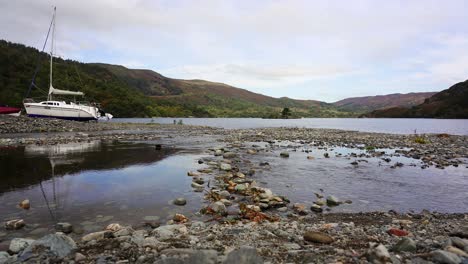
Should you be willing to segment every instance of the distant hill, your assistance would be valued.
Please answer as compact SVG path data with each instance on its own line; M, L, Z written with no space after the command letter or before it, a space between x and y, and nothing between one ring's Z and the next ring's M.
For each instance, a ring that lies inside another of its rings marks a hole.
M468 118L468 80L456 84L447 89L440 92L424 100L424 102L411 108L397 107L386 109L373 111L373 112L363 115L365 117L388 117L395 118L399 117L412 118Z
M54 86L60 89L84 91L88 99L101 103L107 111L118 117L166 116L175 117L191 116L202 117L262 117L279 118L284 107L290 108L293 117L343 117L356 116L356 113L338 110L332 104L310 100L296 100L288 98L274 98L224 84L200 80L181 80L168 78L154 71L138 69L129 69L123 66L98 63L82 63L75 61L56 58L54 62ZM48 88L48 54L39 52L37 49L18 44L0 40L0 103L15 106L22 106L22 100L28 88L38 59L40 63L40 68L36 80L37 88L33 89L30 96L38 99L44 99Z
M420 101L428 93L421 93L402 95L394 95L344 99L333 104L312 100L298 100L285 97L277 98L251 92L247 90L220 83L201 80L184 80L168 78L152 70L138 69L129 69L123 66L98 63L81 63L76 61L58 58L54 60L54 86L59 89L84 91L88 99L101 103L105 110L117 117L149 117L153 116L184 117L190 116L201 117L253 117L280 118L283 108L290 108L291 118L306 117L355 117L366 112L384 107L399 106L409 106ZM22 101L29 85L38 60L40 61L40 66L36 81L37 88L33 89L30 97L44 100L48 87L48 54L39 52L37 49L6 41L0 39L0 104L7 104L13 106L22 106Z
M390 108L395 107L411 107L423 103L425 99L430 97L437 92L423 92L421 93L412 93L402 94L398 93L394 94L371 96L359 97L347 98L333 103L334 106L338 107L338 109L346 111L361 112L368 112L373 110Z

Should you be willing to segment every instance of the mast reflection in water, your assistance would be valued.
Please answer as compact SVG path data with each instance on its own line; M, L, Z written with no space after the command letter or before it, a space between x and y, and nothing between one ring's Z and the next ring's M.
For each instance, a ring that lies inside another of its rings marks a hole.
M0 151L0 170L2 174L0 184L0 210L2 214L0 221L15 218L23 218L28 223L50 226L55 222L65 221L80 225L87 231L100 228L111 220L129 224L141 224L145 217L152 216L152 219L168 219L174 210L188 214L193 213L193 209L198 208L201 202L201 194L193 193L190 188L191 178L186 176L187 170L195 170L201 166L196 162L202 155L171 148L156 149L154 145L135 143L103 143L98 140L84 143L64 144L49 146L30 146L14 148L5 148ZM170 205L169 200L182 196L195 201L188 201L194 206L181 208ZM31 199L31 207L29 211L20 210L16 205L23 199Z

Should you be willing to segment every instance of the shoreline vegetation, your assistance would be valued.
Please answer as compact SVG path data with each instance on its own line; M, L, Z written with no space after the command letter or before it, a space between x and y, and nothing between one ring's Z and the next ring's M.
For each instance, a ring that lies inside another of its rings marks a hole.
M252 164L248 158L268 150L251 143L265 142L271 145L276 142L291 141L301 145L309 144L326 149L342 146L366 151L366 156L382 158L384 162L392 163L379 149L405 148L397 154L422 161L421 169L431 166L441 169L452 166L468 169L468 136L458 136L443 134L415 135L399 135L323 129L285 128L241 129L228 130L216 128L180 125L105 123L81 123L49 119L0 117L0 148L30 145L51 145L92 140L112 141L117 140L144 141L178 137L189 140L198 136L213 136L221 146L212 146L205 150L207 157L200 160L206 167L199 171L186 173L193 179L192 190L202 192L207 203L199 210L208 217L206 221L195 221L177 213L168 223L149 222L142 226L127 226L111 222L101 231L86 234L68 223L57 223L49 235L32 238L26 236L5 240L6 234L18 232L35 223L28 223L20 219L0 219L5 225L0 231L0 263L238 263L431 263L468 263L468 208L459 208L465 213L405 212L334 213L333 208L353 201L343 201L336 197L311 192L311 200L305 204L291 203L288 198L267 188L258 187L252 177L256 171L275 164ZM181 197L173 202L179 206L191 206ZM29 201L18 201L23 211L29 209ZM289 150L284 149L280 155L283 159L289 158ZM395 170L402 165L394 163Z

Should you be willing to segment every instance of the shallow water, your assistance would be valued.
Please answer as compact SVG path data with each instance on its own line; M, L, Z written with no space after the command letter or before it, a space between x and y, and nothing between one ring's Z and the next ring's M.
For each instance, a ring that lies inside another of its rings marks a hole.
M196 213L204 204L203 193L194 193L190 185L192 178L187 176L187 171L193 171L206 166L198 164L197 160L209 156L202 151L207 147L179 149L165 145L158 151L152 142L141 143L123 142L104 143L99 140L83 143L60 144L52 146L34 146L2 148L0 152L0 222L20 217L29 224L21 230L7 233L0 231L0 239L21 236L39 237L52 231L55 222L69 222L85 233L100 230L112 222L139 227L146 221L159 221L163 223L172 218L175 213L182 213L193 220L204 219ZM267 148L268 143L247 143L257 145L265 150L256 155L241 154L242 158L249 160L257 172L252 178L260 185L271 189L274 193L288 197L294 203L298 202L310 205L315 199L314 192L336 196L342 200L352 200L352 204L342 205L331 210L337 212L386 211L391 209L405 212L411 210L420 211L424 209L443 212L466 212L468 208L468 170L465 166L437 169L433 167L421 169L421 161L399 156L394 150L381 149L392 162L386 162L379 157L349 157L354 154L369 154L364 150L346 148L322 149L312 146L295 145L290 142L283 142L271 149ZM178 197L185 197L189 203L182 207L173 205L171 201ZM18 203L24 199L31 200L31 209L26 211L19 208ZM279 153L286 148L290 153L290 158L280 158ZM259 166L260 162L269 162L270 168ZM403 167L390 168L397 162L404 163ZM324 158L324 152L330 153L330 158ZM350 165L354 161L358 161L358 166ZM315 159L306 159L311 155Z
M203 167L196 162L202 155L193 151L189 152L172 148L156 150L154 145L130 143L105 144L98 141L82 144L65 144L47 147L41 146L31 146L1 150L0 157L0 169L2 176L0 188L0 203L1 221L16 218L22 218L28 223L34 224L30 227L33 237L41 229L44 233L57 222L69 222L88 232L100 230L111 222L140 226L145 220L166 222L176 213L182 213L191 218L195 218L194 213L200 208L203 201L201 193L194 193L190 187L191 177L186 176L187 171ZM183 207L173 205L170 201L178 197L185 197L189 203ZM24 199L30 199L32 208L26 211L18 208L17 204Z
M334 195L342 201L350 199L353 203L339 206L331 210L336 212L387 211L392 209L403 212L414 211L419 212L424 209L442 212L466 212L468 208L468 168L464 165L457 167L450 166L443 169L432 167L421 169L422 161L400 156L393 150L376 150L386 152L385 157L391 158L390 162L383 161L381 157L350 157L350 153L362 154L367 151L347 148L321 149L310 147L307 154L299 149L295 152L291 147L289 159L279 157L280 150L269 152L264 155L254 155L249 159L254 163L267 162L271 165L269 169L259 171L254 177L262 186L270 188L276 193L283 194L294 202L309 204L316 200L315 192L325 196ZM398 162L403 163L403 167L390 168ZM325 152L329 153L330 158L323 157ZM357 166L350 164L354 161L359 161ZM311 155L313 159L306 158Z
M168 124L172 124L175 119L177 121L182 120L184 124L195 125L218 127L229 129L243 129L254 128L277 127L323 128L347 130L366 132L373 132L399 134L430 133L446 133L456 135L468 135L468 119L417 119L395 118L391 119L383 118L316 118L290 119L272 119L250 118L114 118L111 122L155 123Z

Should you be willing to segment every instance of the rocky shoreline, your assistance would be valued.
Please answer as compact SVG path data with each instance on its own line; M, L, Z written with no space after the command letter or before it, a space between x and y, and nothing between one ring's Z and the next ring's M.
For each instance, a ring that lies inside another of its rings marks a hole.
M230 130L180 125L99 123L89 124L50 120L37 120L23 117L15 122L13 118L0 118L1 128L0 148L30 144L45 145L93 140L127 140L138 141L180 138L203 138L208 136L221 146L210 147L209 156L198 162L207 166L197 171L187 172L188 177L192 177L192 187L194 191L203 192L207 205L199 210L208 219L204 222L191 220L180 214L175 214L173 220L166 223L150 223L145 227L122 226L118 223L109 224L103 231L87 234L80 234L68 223L58 223L56 227L57 232L38 239L19 238L2 242L8 248L0 248L0 263L265 263L468 263L468 213L454 214L444 214L426 211L418 213L377 212L369 213L324 213L335 207L353 201L341 201L332 195L324 197L323 193L315 193L316 199L308 204L291 204L287 198L257 185L251 176L270 165L266 163L252 164L249 157L276 150L281 151L280 157L289 158L289 151L307 151L309 146L323 149L325 158L333 157L333 148L343 147L366 151L363 153L349 153L350 158L377 157L390 164L393 154L420 160L424 164L420 167L434 166L440 169L450 166L468 167L468 137L448 135L398 135L319 129L280 128L270 129ZM21 223L21 219L1 219L6 221L4 232L21 228L29 223ZM33 133L43 131L42 127L54 127L48 133L19 135L14 133ZM174 200L178 206L185 206L184 197ZM399 149L394 153L385 153L389 149Z

